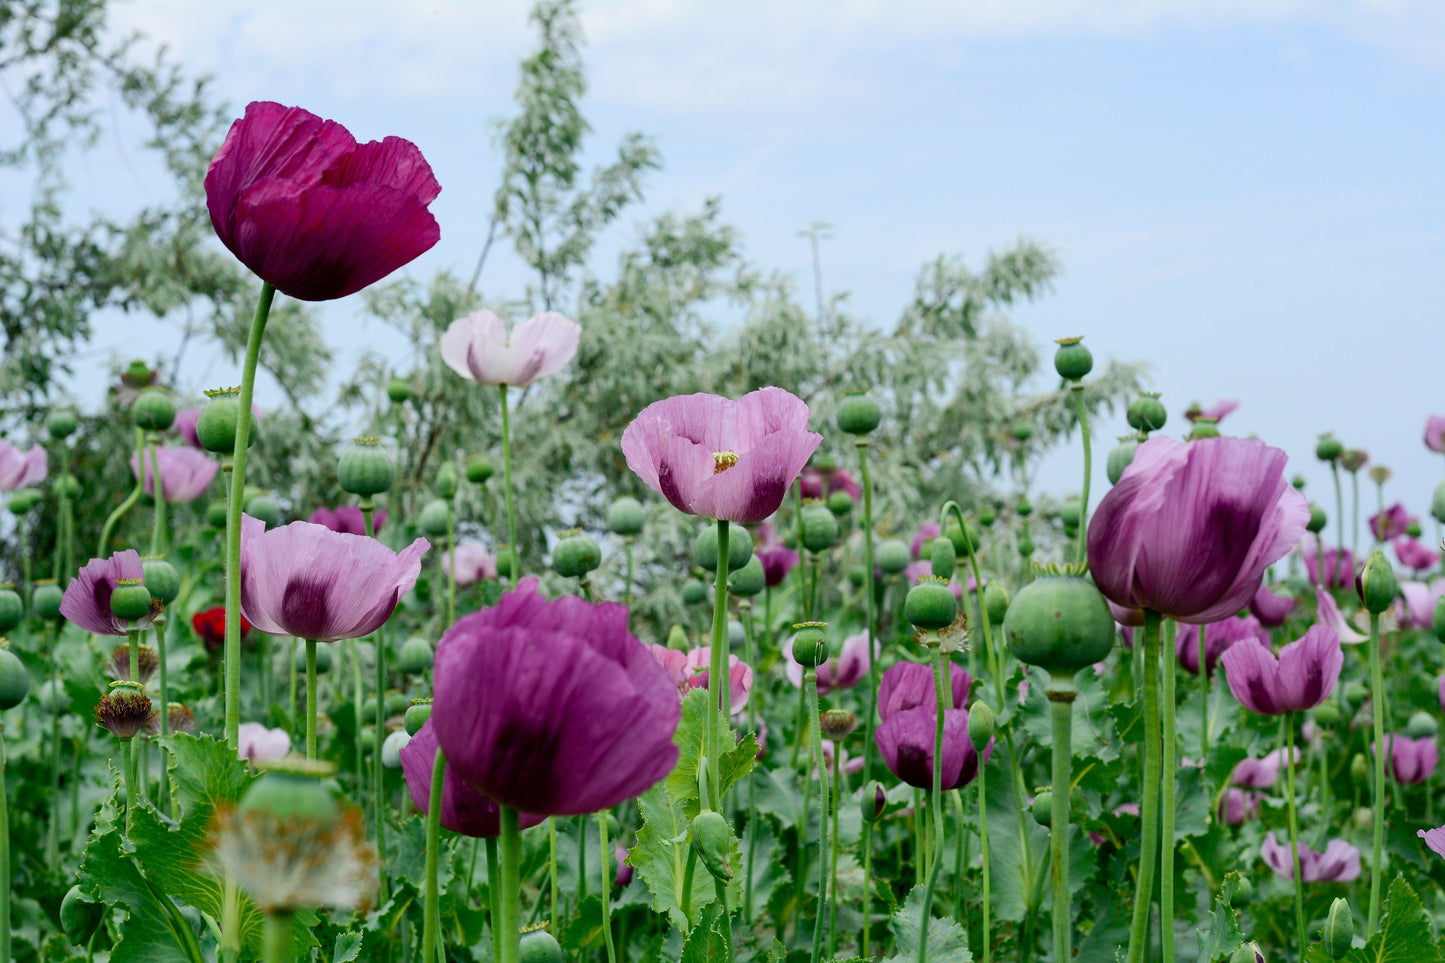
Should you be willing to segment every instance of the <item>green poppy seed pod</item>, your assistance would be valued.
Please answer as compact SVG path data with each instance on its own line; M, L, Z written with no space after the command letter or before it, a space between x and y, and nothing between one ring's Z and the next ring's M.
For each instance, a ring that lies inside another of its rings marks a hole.
M875 430L881 421L881 408L869 395L862 393L849 393L839 403L837 414L837 423L839 428L846 433L856 435L866 435Z
M221 454L234 454L236 432L240 411L239 389L219 389L205 392L208 399L199 416L196 427L196 433L202 447L211 452ZM253 445L257 434L255 418L252 414L248 439L248 448Z
M330 646L323 644L318 644L316 650L316 670L318 674L324 674L330 671L332 664L332 655ZM306 652L304 643L298 641L293 658L293 663L299 672L304 672L306 668Z
M388 382L386 388L386 393L390 401L396 404L402 404L409 400L411 393L411 386L409 381L400 377L391 377Z
M904 613L908 621L917 628L926 631L941 629L951 624L957 616L957 601L947 583L934 577L925 577L920 583L912 587L906 595Z
M448 500L454 499L458 489L458 477L455 467L449 460L441 464L433 480L433 491L438 497Z
M854 506L854 501L851 495L845 490L839 490L829 494L826 503L830 512L839 517L849 514Z
M954 545L948 538L941 537L933 540L930 549L930 564L931 572L934 576L945 579L951 579L957 566L957 551Z
M1324 727L1331 727L1338 724L1341 718L1341 714L1338 704L1333 701L1326 701L1315 707L1310 713L1317 724Z
M1405 528L1406 535L1412 538L1419 538L1422 533L1422 528L1417 519L1410 519Z
M602 555L600 546L590 535L579 533L562 538L553 549L553 567L557 574L567 577L582 578L600 565Z
M873 780L865 787L860 800L860 808L863 820L867 823L876 823L886 811L887 805L887 798L884 786L878 780Z
M53 492L58 496L72 501L78 498L81 490L78 480L73 474L66 473L56 476L51 483Z
M833 456L825 454L820 454L812 459L813 467L818 471L826 476L830 475L837 470L838 466L836 459Z
M865 571L863 565L859 564L849 568L847 575L849 583L855 589L863 587L865 579Z
M904 571L912 560L911 552L908 544L900 539L888 539L877 544L875 548L875 562L879 569L886 575L896 575Z
M966 521L961 529L956 518L951 518L943 528L942 536L948 539L953 545L956 555L960 557L967 557L971 546L976 550L979 543L979 533L972 521Z
M67 406L51 410L47 417L46 426L48 434L54 439L63 439L75 433L78 428L78 418L75 411Z
M466 462L464 472L468 481L474 484L484 484L495 474L495 469L490 457L482 453L470 455Z
M739 525L730 525L728 541L728 572L734 572L742 568L753 555L752 538L745 528ZM707 571L716 571L718 560L718 533L716 525L709 525L700 531L694 542L694 560L699 567Z
M14 516L23 516L43 501L43 495L40 490L32 487L27 487L12 491L9 503L9 509Z
M246 500L244 506L244 512L264 522L268 529L278 527L281 522L281 509L279 503L273 494L266 492L259 492Z
M1017 540L1017 546L1020 556L1027 560L1033 554L1035 547L1033 540L1027 533L1022 533Z
M28 693L29 685L29 675L20 659L8 647L8 642L0 638L0 710L8 710L20 705Z
M499 578L515 581L520 570L516 552L508 542L497 547L496 556L496 564Z
M537 929L521 934L518 963L563 963L565 957L559 942L552 934L543 929Z
M1326 433L1320 436L1315 449L1316 457L1320 460L1326 462L1332 462L1341 457L1344 450L1342 443L1331 434Z
M1217 424L1217 419L1200 416L1196 418L1187 439L1191 441L1209 438L1216 438L1220 436Z
M1033 507L1026 497L1020 496L1016 509L1017 514L1023 518L1027 518L1033 513Z
M403 730L395 730L388 733L383 741L381 760L384 768L393 770L401 768L400 752L409 742L412 736Z
M985 615L991 624L1001 624L1005 618L1011 603L1009 594L1002 584L996 581L991 581L985 584L983 595L983 607Z
M970 743L976 751L981 753L993 738L996 726L996 715L987 703L978 700L968 712L968 732Z
M1348 901L1344 898L1338 897L1333 900L1321 934L1321 944L1332 959L1337 960L1345 959L1353 945L1355 930L1355 922Z
M1431 516L1437 521L1445 523L1445 481L1442 481L1434 490L1432 497L1430 512Z
M265 771L249 787L236 807L236 813L269 813L283 818L298 817L303 819L332 820L340 818L340 810L328 787L320 778L330 767L310 763L311 769L272 768Z
M1124 436L1120 441L1108 454L1106 464L1106 473L1111 485L1117 484L1125 469L1131 465L1137 451L1139 442L1137 436Z
M685 605L698 605L706 601L708 597L707 587L698 579L690 579L683 584L682 598Z
M979 523L986 529L991 527L995 522L997 518L996 511L992 505L983 505L979 511Z
M645 520L645 511L643 505L636 499L629 496L622 496L613 501L608 510L607 517L607 529L615 534L626 537L634 536L640 533Z
M1043 826L1047 827L1051 826L1052 808L1052 799L1053 793L1051 789L1042 789L1036 795L1030 807L1031 814L1036 822Z
M1021 662L1045 669L1057 681L1069 679L1079 670L1103 660L1114 644L1116 629L1112 614L1102 594L1092 582L1082 576L1063 575L1040 577L1022 589L1012 602L1003 623L1003 630L1010 649Z
M731 828L725 817L713 810L703 810L694 817L692 825L692 847L702 864L715 879L725 881L733 876L727 858L732 836Z
M155 557L143 559L144 584L152 598L166 604L173 602L179 596L181 585L180 575L174 566L164 558Z
M1054 358L1055 369L1062 378L1076 382L1089 374L1093 365L1092 353L1082 343L1082 336L1059 339L1055 342L1058 346Z
M1327 525L1327 516L1323 509L1316 503L1311 502L1309 505L1309 517L1306 527L1307 531L1317 534Z
M1034 430L1032 424L1028 421L1020 419L1015 421L1011 426L1010 431L1013 438L1020 443L1028 441L1032 437Z
M1439 726L1437 720L1429 713L1425 711L1417 711L1410 716L1406 726L1406 735L1411 739L1433 738L1439 733Z
M397 667L405 674L419 674L431 668L434 661L434 652L431 642L425 638L417 636L413 636L405 640L398 655Z
M1369 773L1367 761L1362 753L1356 753L1351 757L1350 768L1351 778L1357 783L1362 784L1367 778Z
M31 604L33 613L44 621L54 621L60 617L60 607L63 600L63 591L54 580L45 580L36 583L31 594Z
M804 505L801 511L802 546L810 552L819 553L824 552L835 544L839 536L839 530L836 518L828 509L826 505L818 503Z
M764 591L766 584L765 572L759 560L754 554L744 566L731 574L729 580L729 590L732 594L741 598L750 598Z
M1392 565L1380 550L1376 548L1367 559L1360 573L1356 578L1356 588L1366 610L1373 614L1381 614L1393 604L1399 592L1397 580Z
M62 901L59 914L61 929L73 945L82 946L86 945L97 930L105 915L105 905L82 891L78 884L68 890Z
M120 373L120 379L125 386L134 389L143 388L152 383L156 377L156 373L144 360L136 359L131 361Z
M824 629L825 623L799 623L794 625L795 633L792 643L792 659L803 668L814 668L827 662L829 655L829 644Z
M168 392L160 388L150 388L141 392L133 402L131 410L132 418L136 426L148 431L158 432L169 429L174 422L177 408L174 401Z
M217 500L209 503L206 509L206 524L210 527L216 529L225 529L227 524L228 506L226 500Z
M142 579L120 579L113 590L110 600L110 611L119 619L130 622L138 621L149 614L152 602L151 594L146 588Z
M424 535L434 538L444 537L447 533L449 526L450 509L446 501L439 499L432 499L424 505L418 516L418 526Z
M358 732L357 741L361 745L363 753L369 759L373 753L375 738L375 725L366 725ZM374 718L375 703L369 705L369 711L363 711L363 718Z
M357 437L353 445L343 451L338 462L338 480L342 490L362 497L368 497L388 491L394 485L396 469L395 460L390 452L381 446L379 438L373 437Z
M1249 942L1238 947L1230 956L1229 963L1264 963L1264 957L1257 943Z
M1066 529L1077 529L1082 516L1082 503L1078 496L1070 496L1062 504L1059 511L1059 517Z
M69 709L71 701L62 681L58 679L51 679L41 684L36 694L38 704L43 712L52 716L62 715Z
M1144 432L1161 430L1167 419L1167 412L1157 393L1143 393L1140 397L1131 402L1126 411L1126 419L1129 425L1137 431Z
M0 585L0 634L10 631L20 624L24 617L24 603L20 594L10 585Z
M414 702L407 709L404 715L404 729L410 735L415 736L432 714L432 701L428 699Z

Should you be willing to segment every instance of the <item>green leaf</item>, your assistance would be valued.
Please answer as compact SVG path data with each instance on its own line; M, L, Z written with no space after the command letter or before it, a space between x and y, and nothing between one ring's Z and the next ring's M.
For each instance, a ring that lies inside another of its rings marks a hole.
M682 803L689 818L698 812L698 763L705 754L707 720L710 713L720 717L720 713L709 705L706 689L692 689L683 700L681 720L673 739L680 751L677 764L664 782L664 786L673 799ZM752 769L758 750L757 744L751 732L739 742L734 730L719 717L719 743L725 747L719 757L719 776L724 794Z
M914 887L901 907L890 918L890 929L894 937L896 954L886 963L913 963L919 958L924 884ZM973 957L967 946L967 934L955 921L945 918L930 918L927 938L927 955L931 963L971 963Z
M1029 912L1038 910L1048 886L1042 878L1047 871L1048 849L1048 832L1025 813L1021 826L1010 773L1001 765L989 772L986 790L990 847L991 880L995 919L1001 922L1019 922ZM1074 846L1073 851L1081 851L1081 858L1093 857L1088 847ZM1025 861L1022 849L1027 842L1029 859Z
M200 805L213 809L222 804L233 804L239 801L246 787L254 777L243 760L239 759L235 750L223 741L210 736L197 734L177 734L159 740L171 756L169 771L185 808Z
M638 800L644 823L636 835L636 843L627 860L653 895L652 906L655 911L667 913L675 927L685 931L689 929L689 920L699 920L705 907L716 900L716 888L712 878L699 862L695 867L687 913L682 904L687 861L690 851L691 818L686 815L681 803L671 797L663 787L655 786ZM737 906L741 896L742 866L737 838L732 835L727 860L734 873L727 886L729 906Z
M1222 894L1213 900L1207 928L1196 930L1196 939L1198 947L1198 959L1203 963L1213 963L1218 958L1234 952L1245 940L1245 935L1239 925L1239 913L1230 906L1229 898ZM1225 889L1231 891L1236 887L1226 882Z
M728 958L728 935L720 908L715 902L704 909L702 918L686 939L679 963L715 963Z
M1343 963L1440 963L1445 957L1434 942L1429 914L1425 911L1419 898L1402 876L1397 876L1391 883L1383 917L1377 930L1364 947L1351 948ZM1319 946L1313 946L1306 955L1306 961L1329 961L1328 955Z

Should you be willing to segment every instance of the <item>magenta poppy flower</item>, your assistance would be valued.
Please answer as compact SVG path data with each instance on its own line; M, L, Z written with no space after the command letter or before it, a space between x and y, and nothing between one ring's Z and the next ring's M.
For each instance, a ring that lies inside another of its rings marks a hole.
M1270 642L1270 636L1257 619L1251 616L1232 617L1207 624L1205 628L1206 667L1208 674L1212 676L1219 658L1236 643L1245 638L1258 639L1267 646ZM1180 666L1192 674L1199 675L1199 651L1197 631L1177 631L1175 643L1176 653Z
M200 408L186 407L177 411L174 422L173 427L186 443L196 449L203 449L197 434L197 426L200 415Z
M483 580L495 579L499 576L495 557L482 544L475 542L465 542L455 546L454 551L456 563L455 581L458 586L467 586ZM443 552L441 556L441 565L444 575L451 572L451 552Z
M1226 792L1220 802L1219 816L1226 824L1234 826L1241 825L1258 814L1260 807L1260 794L1246 791L1242 789L1231 787Z
M111 597L118 583L123 580L144 581L144 570L140 554L130 549L114 553L108 558L94 558L79 571L66 587L60 608L61 615L70 622L89 632L103 635L126 636L130 624L112 614L110 606ZM150 628L156 611L153 606L152 612L136 623L141 628Z
M934 756L936 729L936 708L918 707L895 713L881 723L875 732L875 742L889 770L902 781L917 788L930 789L933 784ZM968 738L967 728L968 716L966 709L945 710L941 788L947 790L966 785L977 775L981 760ZM982 754L982 761L987 762L993 743L991 739Z
M1426 571L1434 567L1439 563L1441 556L1428 548L1417 539L1407 536L1401 536L1394 540L1393 545L1396 555L1403 565L1418 572Z
M1401 605L1401 621L1410 628L1419 629L1429 629L1433 627L1434 612L1441 597L1445 595L1445 578L1438 578L1427 584L1419 581L1400 581L1400 589L1404 599Z
M444 774L439 824L449 831L476 838L497 838L500 834L500 805L474 789L456 774L452 766L448 765ZM400 752L400 759L408 791L414 805L424 814L429 814L431 786L438 743L433 720L429 718ZM545 816L525 812L519 814L519 825L523 830L545 821Z
M656 659L627 629L628 609L616 603L593 604L572 595L548 602L538 592L535 578L502 596L497 605L460 618L439 641L436 654L433 716L437 737L450 765L473 787L501 803L523 811L552 815L573 815L605 810L643 793L672 770L679 753L672 739L680 718L678 690Z
M1386 739L1390 756L1390 767L1395 780L1403 784L1417 784L1426 781L1433 773L1439 761L1439 750L1435 737L1425 737L1414 739L1401 735L1388 735ZM1378 752L1378 745L1372 743L1372 752Z
M1266 644L1256 638L1245 638L1231 646L1221 657L1230 689L1242 705L1259 714L1274 715L1313 708L1329 697L1338 681L1343 664L1343 651L1338 635L1327 626L1315 625L1302 638L1284 646L1277 659Z
M614 847L614 857L617 864L613 882L616 888L624 888L630 884L634 875L634 868L626 862L631 853L629 849L619 845Z
M875 639L874 650L870 658L867 632L863 632L846 637L843 641L839 655L816 667L818 694L825 695L832 691L850 689L869 673L872 659L881 654L881 643ZM795 687L802 688L805 669L792 658L792 636L782 645L782 653L786 674Z
M700 394L672 397L648 406L625 428L621 445L630 469L677 508L689 514L747 524L761 522L777 510L792 483L823 438L807 430L809 410L804 402L781 388L765 387L734 401L714 395Z
M495 313L484 309L454 320L440 339L440 352L445 363L461 376L486 385L507 385L524 388L561 370L577 353L582 328L559 313L550 311L537 314L509 334L505 322Z
M711 654L711 646L697 647L686 653L655 644L649 644L647 649L664 669L683 697L693 688L707 688ZM746 707L754 677L753 669L733 654L729 654L730 699L729 704L730 714L738 714Z
M1299 550L1311 582L1316 585L1322 585L1326 588L1339 589L1352 587L1356 560L1349 548L1340 552L1328 545L1321 551L1318 540L1312 533L1307 533L1300 539Z
M886 719L899 712L921 706L934 709L937 702L936 685L931 665L901 661L888 668L883 674L878 691L878 714L880 719ZM973 680L968 672L959 665L949 662L953 704L950 708L966 708Z
M848 493L855 503L862 499L862 489L850 473L845 469L836 469L827 475L827 492L831 494L840 491Z
M47 454L44 448L38 444L33 446L28 452L24 452L7 441L0 440L0 491L7 492L37 484L46 478L48 469Z
M1415 517L1411 516L1402 504L1397 502L1379 513L1369 516L1368 520L1370 529L1377 541L1390 541L1398 537L1406 535L1410 524L1418 521Z
M1268 586L1262 584L1250 601L1249 606L1250 613L1256 617L1263 627L1277 627L1283 624L1294 607L1294 600L1291 596L1277 594Z
M320 525L334 532L365 536L364 514L357 505L344 505L333 509L321 508L314 511L308 519L310 523ZM379 533L387 520L387 511L378 509L373 512L373 533Z
M184 504L192 502L203 496L220 469L219 462L203 451L190 448L157 448L153 454L158 465L162 484L162 494L165 501L172 504ZM154 483L151 454L148 450L144 462L144 492L154 498ZM137 474L138 456L132 455L130 465L133 475Z
M781 584L788 574L798 563L800 559L798 552L789 548L776 536L773 526L767 522L763 522L757 528L755 553L764 572L765 584L768 588L774 588Z
M1435 453L1445 453L1445 415L1429 415L1427 419L1424 434L1424 441L1427 448Z
M1287 454L1254 439L1219 437L1184 443L1158 435L1139 445L1133 462L1101 501L1088 529L1088 560L1096 584L1109 599L1126 608L1147 608L1179 621L1196 624L1218 621L1243 609L1259 588L1266 568L1294 548L1308 521L1308 502L1283 478Z
M825 492L825 481L821 472L817 469L810 466L804 468L798 477L799 491L802 498L806 500L814 500L823 499Z
M251 271L283 293L300 300L317 301L346 297L389 275L435 245L440 236L437 222L427 208L441 189L424 157L413 143L394 136L360 145L344 127L302 109L268 102L253 102L233 125L209 166L204 182L211 222L220 240Z
M285 757L290 752L291 744L290 735L283 729L266 727L263 723L247 722L239 725L237 748L238 757L253 762L274 761Z
M413 587L419 575L422 557L431 545L420 537L398 555L375 538L333 532L322 526L300 521L267 532L263 521L245 514L242 521L240 605L245 618L263 632L321 642L368 636L387 621L402 595Z
M1343 840L1335 839L1329 841L1324 852L1318 853L1301 844L1298 851L1301 879L1305 882L1350 882L1361 875L1361 855L1357 848ZM1266 836L1261 848L1261 856L1278 877L1285 880L1294 880L1293 855L1288 844L1281 844L1271 830Z
M931 545L932 541L941 535L941 527L939 523L931 522L922 524L910 543L911 553L915 559L920 559L924 548Z
M1342 644L1356 644L1366 641L1368 637L1355 629L1345 618L1332 595L1321 589L1316 589L1317 605L1317 623L1335 632Z

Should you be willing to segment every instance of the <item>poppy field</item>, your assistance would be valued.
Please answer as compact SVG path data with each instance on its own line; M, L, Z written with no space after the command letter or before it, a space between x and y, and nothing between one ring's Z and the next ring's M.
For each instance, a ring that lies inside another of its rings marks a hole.
M102 406L68 403L54 384L80 331L57 325L6 354L0 447L0 962L803 963L1445 961L1445 812L1439 763L1445 631L1445 481L1427 505L1396 494L1388 469L1326 432L1309 452L1229 433L1233 399L1207 407L1151 392L1117 346L1014 327L1005 311L1045 290L1059 266L1045 247L1023 241L974 270L945 256L922 268L916 298L893 329L868 327L820 297L815 311L741 261L716 209L655 220L608 281L585 274L587 248L658 163L641 140L625 140L614 165L580 187L581 76L572 3L538 4L539 48L524 64L494 225L535 272L525 294L508 301L444 272L422 285L403 272L451 229L432 209L443 189L420 144L398 135L368 142L304 107L258 99L206 128L183 83L135 67L123 88L171 138L182 201L142 231L177 230L164 258L127 244L87 276L143 279L99 308L210 297L224 385L193 394L175 377L187 341L149 345L137 360L83 375L107 383ZM327 405L347 423L317 414L330 359L311 310L320 302L350 303L408 343L409 355L373 346ZM1037 464L1062 450L1078 468L1074 490L1042 490ZM1445 416L1419 410L1422 463L1445 454ZM714 297L746 306L736 330L714 331L701 310ZM1100 422L1118 410L1131 434L1100 440ZM1304 464L1327 470L1330 487L1306 488Z

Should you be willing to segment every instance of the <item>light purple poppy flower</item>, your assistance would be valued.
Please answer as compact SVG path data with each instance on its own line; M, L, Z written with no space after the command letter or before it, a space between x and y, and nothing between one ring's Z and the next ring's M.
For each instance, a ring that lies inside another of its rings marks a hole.
M1397 603L1402 624L1415 629L1432 629L1434 612L1441 597L1445 595L1445 578L1437 578L1428 584L1420 581L1401 581L1399 585L1403 598L1402 602Z
M1230 787L1220 801L1220 818L1229 825L1236 826L1241 825L1258 814L1260 806L1260 794Z
M0 491L11 491L37 484L45 479L48 471L47 454L44 448L37 443L27 452L23 452L15 446L4 440L0 440Z
M937 706L936 685L931 665L900 661L885 671L880 682L877 700L879 719L886 719L896 713L921 706L932 709ZM948 708L966 708L973 680L967 671L957 664L949 662L953 705Z
M1445 453L1445 415L1429 415L1427 419L1424 434L1424 441L1427 448L1435 453Z
M1357 848L1343 840L1335 839L1329 841L1325 850L1319 854L1301 844L1299 848L1300 875L1303 882L1348 882L1358 878L1361 873L1361 855ZM1294 877L1293 857L1288 843L1280 843L1272 831L1267 833L1261 851L1262 858L1280 878L1291 881Z
M308 519L310 523L320 525L334 532L350 534L361 536L365 535L364 515L357 505L344 505L333 509L321 508L314 511ZM373 515L373 533L379 533L387 520L386 510L374 510Z
M1428 847L1438 855L1445 857L1445 827L1417 831L1417 837L1424 839Z
M1209 623L1205 628L1206 668L1211 677L1221 655L1236 643L1245 638L1255 638L1268 645L1270 641L1269 634L1253 616L1227 618L1218 622ZM1177 631L1175 643L1176 653L1180 666L1192 674L1199 675L1199 657L1198 634L1196 630Z
M1249 603L1249 610L1264 627L1277 627L1283 624L1294 606L1294 599L1289 596L1277 594L1268 586L1262 584Z
M1326 545L1321 553L1318 540L1313 533L1307 533L1300 539L1299 550L1312 584L1333 589L1352 588L1356 561L1353 554L1348 548L1340 552L1335 548Z
M157 448L153 454L161 475L163 499L169 504L184 504L192 502L203 496L220 469L219 462L203 451L190 448ZM144 462L144 490L146 494L155 497L151 453L147 450ZM133 475L137 474L138 455L131 455L130 465Z
M553 311L541 312L517 327L509 334L505 321L491 311L483 309L453 321L440 339L440 349L443 361L459 375L486 385L506 385L524 388L561 370L576 355L582 330L576 323Z
M895 713L881 723L874 733L876 744L888 768L900 780L917 788L930 789L933 784L934 754L936 730L936 708L918 707ZM966 785L974 779L981 763L980 756L973 748L967 733L968 714L964 709L945 710L941 786L946 790ZM993 743L991 739L981 756L984 763L989 758Z
M1386 737L1390 759L1391 771L1396 781L1405 784L1416 784L1426 781L1433 773L1439 761L1439 750L1435 737L1424 737L1417 739L1392 734ZM1372 743L1372 752L1378 752L1378 746Z
M290 735L283 729L266 727L263 723L247 722L239 725L237 747L238 757L253 762L262 762L282 759L290 752L291 744Z
M625 429L621 443L630 470L680 510L689 514L747 524L761 522L777 510L792 483L823 438L807 430L809 410L804 402L781 388L765 387L734 401L714 395L698 394L672 397L648 406Z
M503 804L524 811L550 815L578 815L605 810L644 792L672 771L679 753L673 739L681 714L677 688L651 653L627 630L628 608L616 603L593 604L572 595L548 602L538 593L536 579L526 579L491 607L460 618L437 643L432 721L449 766L476 789Z
M1317 589L1317 623L1333 630L1339 638L1342 644L1356 644L1366 641L1368 637L1357 631L1345 618L1331 594L1321 589Z
M240 609L246 619L263 632L322 642L364 637L375 631L390 617L402 594L411 589L420 573L421 559L431 545L420 537L398 555L374 538L333 532L323 526L299 521L268 531L262 521L246 514L242 517Z
M1255 638L1246 638L1236 643L1221 656L1230 689L1242 705L1259 714L1274 715L1313 708L1328 698L1337 683L1343 664L1343 651L1338 635L1328 627L1316 624L1302 638L1284 646L1277 659L1264 643Z
M692 688L707 688L711 653L711 646L698 647L686 652L655 644L648 644L647 649L665 670L683 697ZM731 714L739 714L746 706L754 678L753 669L734 654L729 654L729 709Z
M500 834L500 805L470 786L448 765L444 774L439 824L449 831L476 838L497 838ZM433 719L429 718L400 752L400 759L408 791L414 805L424 814L429 814L431 785L438 743ZM545 821L546 816L519 812L519 827L525 829Z
M1420 572L1433 568L1439 563L1441 556L1427 547L1417 539L1407 536L1402 536L1394 540L1393 545L1396 554L1402 564L1411 569Z
M1378 513L1368 517L1369 527L1377 541L1389 541L1406 534L1410 524L1419 520L1411 516L1402 504L1398 502Z
M1273 752L1260 759L1247 758L1240 761L1231 773L1230 782L1237 786L1249 788L1271 788L1277 783L1282 758Z
M931 546L933 540L941 536L941 525L935 521L922 524L911 542L910 546L913 557L919 559L925 547Z
M1088 529L1089 568L1103 595L1125 608L1148 608L1178 621L1195 624L1219 621L1243 609L1259 588L1266 568L1291 550L1304 532L1309 513L1306 499L1283 478L1287 454L1254 439L1223 437L1201 439L1187 444L1165 436L1157 436L1139 445L1133 462L1101 501Z
M197 426L201 412L199 408L193 407L187 407L178 410L173 423L173 427L187 444L196 449L203 449L197 434Z
M881 641L875 638L874 651L870 659L867 632L862 632L846 637L843 641L839 655L816 667L817 685L820 696L836 690L850 689L868 675L872 659L881 655ZM781 646L786 675L795 687L802 688L804 669L792 657L792 636Z
M467 586L483 580L495 579L499 576L495 557L479 542L465 542L456 545L454 551L456 562L455 582L459 586ZM451 570L451 552L443 551L441 555L441 567L444 574L449 574Z
M118 636L127 636L129 624L112 614L110 606L111 597L118 583L123 580L144 581L144 569L139 552L127 549L104 559L93 559L77 573L65 589L60 609L61 615L70 622L91 633ZM154 611L136 623L141 628L148 628L153 625Z

